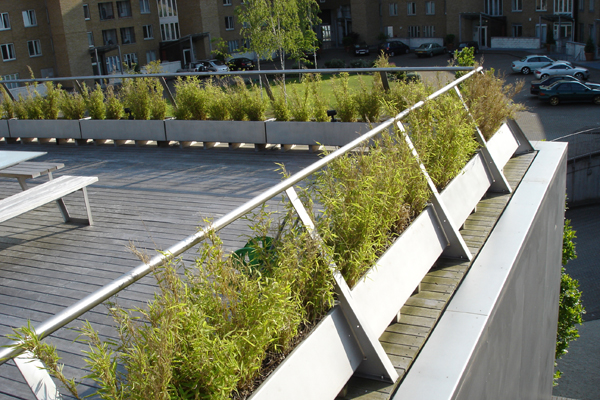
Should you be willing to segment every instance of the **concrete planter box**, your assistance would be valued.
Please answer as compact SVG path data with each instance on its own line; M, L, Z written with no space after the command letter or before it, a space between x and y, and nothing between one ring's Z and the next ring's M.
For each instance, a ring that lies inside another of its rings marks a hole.
M189 142L211 142L234 143L243 143L266 144L265 127L265 122L261 121L224 121L202 120L174 120L165 120L166 134L166 140L170 141Z
M8 120L0 120L0 138L6 138L10 137L9 133Z
M155 141L166 141L165 128L165 121L161 120L89 120L80 120L81 134L81 139L116 140Z
M352 297L365 321L377 336L381 335L445 249L447 245L447 239L432 206L428 206L380 258L351 291ZM357 342L353 337L347 321L339 305L332 309L310 334L286 359L256 391L250 399L255 400L335 398L363 360L363 355ZM492 180L485 167L481 153L477 153L456 178L452 180L440 195L455 225L461 226L491 185ZM519 146L507 126L503 125L498 132L498 139L493 142L490 152L504 162L499 166L501 170Z
M323 145L336 146L342 146L357 138L371 129L367 123L357 122L298 122L292 121L286 122L274 121L270 121L266 123L266 138L268 143L287 145L315 145L319 143Z
M53 138L58 139L81 139L81 133L79 125L79 120L65 120L61 119L55 120L29 120L9 119L8 124L11 138L44 138L49 139Z

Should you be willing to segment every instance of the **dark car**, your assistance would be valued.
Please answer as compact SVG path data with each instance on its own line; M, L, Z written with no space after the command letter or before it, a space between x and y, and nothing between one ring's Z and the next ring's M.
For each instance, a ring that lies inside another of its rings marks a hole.
M370 53L369 46L365 43L359 43L361 44L356 44L354 47L354 54L355 56L364 55L369 55Z
M581 81L573 76L565 75L560 75L558 76L553 76L549 77L544 80L535 80L531 82L530 93L534 95L538 95L540 86L549 86L553 83L561 80L566 81L572 81L579 82Z
M538 98L545 101L549 101L551 105L556 106L562 102L575 101L592 101L595 105L600 105L600 89L596 89L579 82L558 81L549 86L540 86L539 91Z
M455 53L459 52L466 48L474 48L473 53L478 55L479 51L479 46L478 42L474 41L467 41L465 42L461 42L456 49L452 50L449 51L450 58L451 57L453 57Z
M388 41L379 45L379 52L385 54L389 56L394 56L400 54L408 54L410 51L410 47L403 42L399 40L388 40Z
M230 60L226 63L231 71L247 70L251 70L255 69L255 62L252 60L248 58L242 57L238 57Z

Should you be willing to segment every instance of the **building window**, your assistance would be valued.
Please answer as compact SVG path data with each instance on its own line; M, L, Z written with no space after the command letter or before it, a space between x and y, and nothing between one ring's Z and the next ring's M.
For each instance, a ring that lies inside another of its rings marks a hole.
M322 38L323 42L330 42L331 40L331 25L322 25L321 28Z
M121 28L120 30L122 42L122 44L131 44L136 43L135 36L134 28L132 27L128 27L124 28Z
M15 74L4 75L2 78L2 80L6 81L7 80L15 80L19 79L19 74L17 73ZM17 83L6 83L4 84L7 89L13 89L19 87L19 84Z
M494 16L499 16L503 15L503 13L502 0L484 0L484 12L487 14Z
M390 3L389 6L389 15L392 16L397 16L398 14L398 4L396 3Z
M88 42L88 46L91 47L95 47L94 41L93 32L87 32Z
M512 27L512 36L515 37L521 37L523 36L522 31L522 25L520 24L513 24Z
M131 6L130 1L117 1L117 6L118 14L119 18L124 18L131 17L132 15Z
M233 53L238 51L239 49L239 44L238 40L230 40L232 41L228 41L228 49L229 53Z
M156 51L152 50L146 52L146 57L147 63L149 63L153 61L157 60Z
M561 22L560 27L558 23L554 23L553 28L554 38L558 39L565 38L572 38L572 24L573 23L570 22L566 23L562 23Z
M521 12L523 8L522 1L523 0L512 0L512 11L515 12Z
M589 0L589 11L592 12L594 11L594 0Z
M536 11L547 11L547 0L536 0Z
M114 19L113 5L112 2L105 2L103 3L98 3L99 12L100 16L100 20L107 20Z
M22 12L25 27L30 27L37 26L37 21L36 17L35 10L27 10Z
M407 5L407 14L410 15L416 15L416 3L414 2L408 2Z
M11 42L11 44L4 44L0 45L0 47L2 54L3 61L5 61L16 60L15 49L14 51L14 46Z
M108 30L103 30L102 32L103 40L103 44L106 45L114 45L118 44L116 29L110 29Z
M153 29L152 25L144 25L143 28L143 34L144 40L154 39L153 33Z
M137 65L137 57L136 53L129 53L123 55L123 63L127 65L129 69L130 68L135 68L135 65Z
M408 37L411 38L416 38L420 37L420 27L418 26L409 26L408 29Z
M233 16L226 16L225 19L225 26L226 30L234 30L234 20Z
M83 4L83 9L84 19L86 20L90 20L91 18L89 7L89 5L87 4Z
M554 0L554 14L572 14L573 8L573 4L572 0Z
M0 13L0 30L6 30L11 29L9 18L9 14L7 13Z
M435 13L435 2L433 1L428 1L424 4L426 4L426 14L429 15L434 15Z
M158 0L159 12L159 17L176 16L177 16L177 7L176 0Z
M223 0L223 6L231 6L232 4L231 0Z
M108 74L121 71L121 65L120 61L119 56L107 56L106 59L106 69Z
M40 42L39 40L31 40L27 42L27 43L29 54L30 57L34 57L41 56L42 52Z
M140 13L143 14L150 14L150 11L149 0L140 0Z
M179 38L179 28L178 23L166 23L160 25L161 29L161 37L163 41L167 41L180 39Z
M431 38L435 37L435 26L431 25L433 26L423 26L423 37L430 38Z

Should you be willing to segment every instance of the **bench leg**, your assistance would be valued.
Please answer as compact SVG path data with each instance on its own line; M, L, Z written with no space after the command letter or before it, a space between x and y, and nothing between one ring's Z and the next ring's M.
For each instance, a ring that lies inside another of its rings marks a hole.
M67 222L71 219L68 212L67 208L62 198L59 199L55 201L60 211L64 221Z
M17 177L18 181L23 191L29 190L28 189L28 185L26 183L26 178L22 177Z
M89 203L89 200L86 187L83 187L82 190L88 218L88 222L90 226L93 225L92 213L91 212L91 207Z
M61 198L55 201L56 202L65 222L69 222L70 221L76 223L84 224L93 225L93 221L92 216L91 209L87 192L87 189L84 187L80 189L83 193L84 201L86 209L87 215L87 219L83 218L74 218L70 217L69 213L63 199Z

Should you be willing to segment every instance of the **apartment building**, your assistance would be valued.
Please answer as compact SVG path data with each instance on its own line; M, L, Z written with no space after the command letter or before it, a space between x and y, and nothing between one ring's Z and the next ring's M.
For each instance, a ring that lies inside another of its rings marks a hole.
M4 79L30 77L29 68L36 77L104 75L122 71L124 66L142 66L154 60L187 62L211 57L212 50L219 47L233 55L245 46L240 33L242 27L236 16L236 8L242 0L8 0L0 3L0 48L2 55L0 74ZM343 37L352 32L359 33L359 40L375 46L381 34L402 38L444 38L449 34L455 35L455 41L476 40L483 47L490 46L492 36L540 37L544 43L549 28L559 42L569 40L585 42L590 35L598 46L600 42L600 5L598 0L326 0L317 0L321 10L321 24L315 28L324 48L342 46Z

